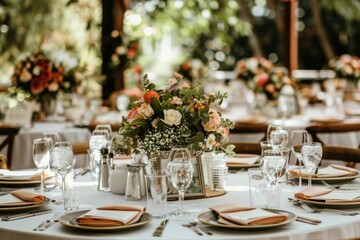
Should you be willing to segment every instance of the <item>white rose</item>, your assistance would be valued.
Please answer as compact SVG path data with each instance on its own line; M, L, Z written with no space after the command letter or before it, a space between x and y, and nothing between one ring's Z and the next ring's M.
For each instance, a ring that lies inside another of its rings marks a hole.
M40 67L36 66L33 68L33 74L37 76L41 75L40 74L40 70L41 71Z
M176 110L172 109L168 109L170 110L164 110L164 118L163 122L170 126L176 125L176 126L180 124L181 122L182 116L180 112Z
M154 111L150 104L146 103L143 103L138 109L138 113L144 117L146 119L152 116L153 114L154 116Z

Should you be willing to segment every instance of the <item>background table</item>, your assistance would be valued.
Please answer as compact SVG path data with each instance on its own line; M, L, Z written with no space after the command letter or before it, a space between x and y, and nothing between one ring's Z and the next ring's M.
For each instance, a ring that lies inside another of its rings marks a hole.
M70 143L79 142L85 142L89 141L90 137L90 131L86 128L78 128L74 127L72 123L68 122L34 122L31 127L21 129L14 139L13 153L12 162L12 169L21 169L34 168L35 166L32 159L32 144L34 139L41 137L43 132L47 132L52 131L58 132L61 141L70 141ZM77 157L78 165L85 160L79 156Z
M214 234L211 236L205 235L201 237L196 235L191 229L182 227L180 222L170 217L170 221L166 227L161 238L153 237L152 234L161 221L161 219L155 219L148 224L138 228L124 230L105 233L97 232L89 232L70 229L58 223L43 232L34 232L31 230L41 222L51 217L53 213L30 218L7 222L0 222L0 240L7 240L21 239L32 240L42 240L49 239L53 240L74 239L94 239L98 240L109 239L180 239L268 239L295 240L318 239L347 239L360 237L360 216L345 216L327 213L309 213L299 207L296 207L287 201L287 197L293 195L299 188L286 185L282 185L281 201L280 208L294 213L298 215L322 220L321 225L310 225L296 221L283 227L266 230L248 231L229 230L213 227L208 227ZM231 173L228 176L227 194L220 197L185 201L185 210L189 210L194 217L203 212L208 211L208 207L224 203L232 203L249 204L249 199L248 176L246 170L245 172ZM145 205L145 201L125 201L123 196L114 194L110 192L99 192L87 181L91 177L87 175L77 180L76 189L81 195L81 201L80 208L87 209L110 204L122 204ZM49 197L60 199L60 191L47 193ZM61 212L62 207L58 205L47 206ZM177 204L177 202L169 202L169 209L172 210ZM353 209L353 211L360 211L360 209ZM1 217L6 214L0 214Z

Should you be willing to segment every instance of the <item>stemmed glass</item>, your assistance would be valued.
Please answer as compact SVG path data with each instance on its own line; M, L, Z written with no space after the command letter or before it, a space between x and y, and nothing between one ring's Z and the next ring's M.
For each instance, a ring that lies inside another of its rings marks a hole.
M191 160L190 150L185 147L174 147L171 151L169 157L169 161L167 165L167 173L169 180L175 189L178 190L179 196L179 209L169 215L178 216L184 216L183 204L185 191L187 190L192 180L194 171Z
M57 132L51 132L53 131L48 132L44 132L42 133L42 137L50 140L51 144L51 145L50 154L53 149L55 143L60 141L60 140L59 136ZM58 187L60 187L60 183L58 179L60 179L60 177L57 173L55 176L55 183L53 187L51 188L49 188L45 186L45 190L46 189L49 191ZM49 166L50 168L50 163Z
M286 147L288 143L288 132L280 127L282 126L277 126L274 130L270 132L270 142L272 146L273 149L278 149L282 147Z
M306 130L296 130L292 131L290 140L291 142L292 152L298 161L299 163L299 186L301 189L302 185L302 159L301 148L295 146L299 146L307 142L308 140L308 134Z
M65 205L65 188L66 190L65 181L65 176L73 169L75 164L75 160L71 144L68 142L57 142L54 146L54 148L51 154L51 167L61 176L62 180L62 198Z
M316 169L321 161L323 152L321 143L317 142L308 142L310 143L305 143L302 145L301 152L303 162L308 172L308 187L312 187L312 179L311 175Z
M108 133L108 138L106 139L111 140L112 136L112 129L110 124L98 124L97 126L96 124L94 131L96 130L100 130L107 131Z
M48 166L50 159L50 152L51 148L50 144L51 144L49 139L42 138L38 138L33 141L33 160L37 168L41 170L41 181L40 192L44 194L44 171Z
M282 176L285 174L286 170L286 160L282 152L281 151L270 149L272 150L266 150L264 151L264 155L261 161L260 168L262 174L270 185L271 189L271 192L274 193L278 183ZM270 204L269 202L269 208L272 208Z

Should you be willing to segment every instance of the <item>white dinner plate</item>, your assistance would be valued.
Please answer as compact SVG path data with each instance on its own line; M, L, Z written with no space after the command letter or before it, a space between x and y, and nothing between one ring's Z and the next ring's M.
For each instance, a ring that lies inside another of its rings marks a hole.
M7 212L14 211L27 210L36 208L41 207L42 207L49 204L51 201L52 200L46 197L45 196L45 200L42 203L34 204L23 206L8 206L0 207L0 212Z
M91 210L80 210L82 211L78 211L65 214L59 219L59 222L65 226L72 228L77 229L92 231L109 231L122 230L130 228L139 227L148 223L152 221L153 218L151 214L147 213L143 214L138 222L132 224L119 226L103 227L99 227L87 226L79 225L76 220L78 217Z
M293 213L286 211L277 209L273 210L266 209L266 211L269 211L277 214L281 214L287 216L288 219L285 221L280 223L261 225L240 225L234 224L230 225L222 224L217 222L217 214L213 211L209 211L202 213L198 216L199 221L207 225L223 228L229 229L250 230L258 230L271 228L280 227L288 224L294 221L295 221L297 216Z
M248 168L259 167L260 164L259 163L249 164L243 163L227 162L226 165L231 168ZM233 158L245 159L248 158L258 158L259 156L260 155L250 154L236 154Z

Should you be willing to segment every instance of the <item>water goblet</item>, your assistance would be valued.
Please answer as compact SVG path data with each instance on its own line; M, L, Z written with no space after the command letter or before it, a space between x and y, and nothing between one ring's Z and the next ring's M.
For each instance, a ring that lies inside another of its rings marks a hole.
M301 147L295 147L306 143L308 140L308 134L306 130L296 130L292 131L290 140L291 142L292 152L298 161L299 165L299 186L301 189L302 185L302 175L301 177L302 171L302 162Z
M51 148L50 144L51 144L49 139L42 138L38 138L33 141L33 153L32 151L33 156L33 160L37 168L41 170L41 181L40 192L43 193L44 191L44 172L47 167L48 167L50 160L50 148Z
M110 124L100 124L96 125L94 130L103 130L108 132L108 138L106 139L111 140L112 136L112 129Z
M275 192L276 188L279 181L286 171L286 160L282 152L277 150L272 149L270 150L266 150L264 151L264 155L261 162L260 167L261 172L269 184L271 189L270 190L272 194L271 193L272 196ZM275 208L277 207L272 207L272 205L267 206L270 208Z
M49 132L43 132L41 137L49 139L51 142L51 147L50 154L53 149L56 142L60 141L60 140L59 136L57 132L47 131ZM60 183L61 184L59 179L61 179L61 178L57 173L55 176L55 181L54 185L50 188L45 186L45 190L46 189L49 191L58 187L60 187ZM50 165L49 163L49 169L48 169L50 172Z
M277 127L275 130L271 131L270 136L270 142L272 146L273 149L278 149L282 147L286 147L288 143L288 132L280 127Z
M194 170L192 165L190 152L188 148L184 147L174 147L171 151L169 157L169 161L167 165L167 172L168 178L174 188L178 190L179 198L179 209L176 211L169 214L175 216L184 216L183 204L185 192L188 188L192 180Z
M61 176L62 182L62 198L65 205L65 178L68 173L73 169L75 164L75 160L71 144L68 142L57 142L54 147L53 151L51 153L51 167Z
M308 172L308 187L312 187L312 178L311 174L315 171L321 161L323 152L321 143L317 142L309 142L303 144L301 150L302 159L305 166Z

